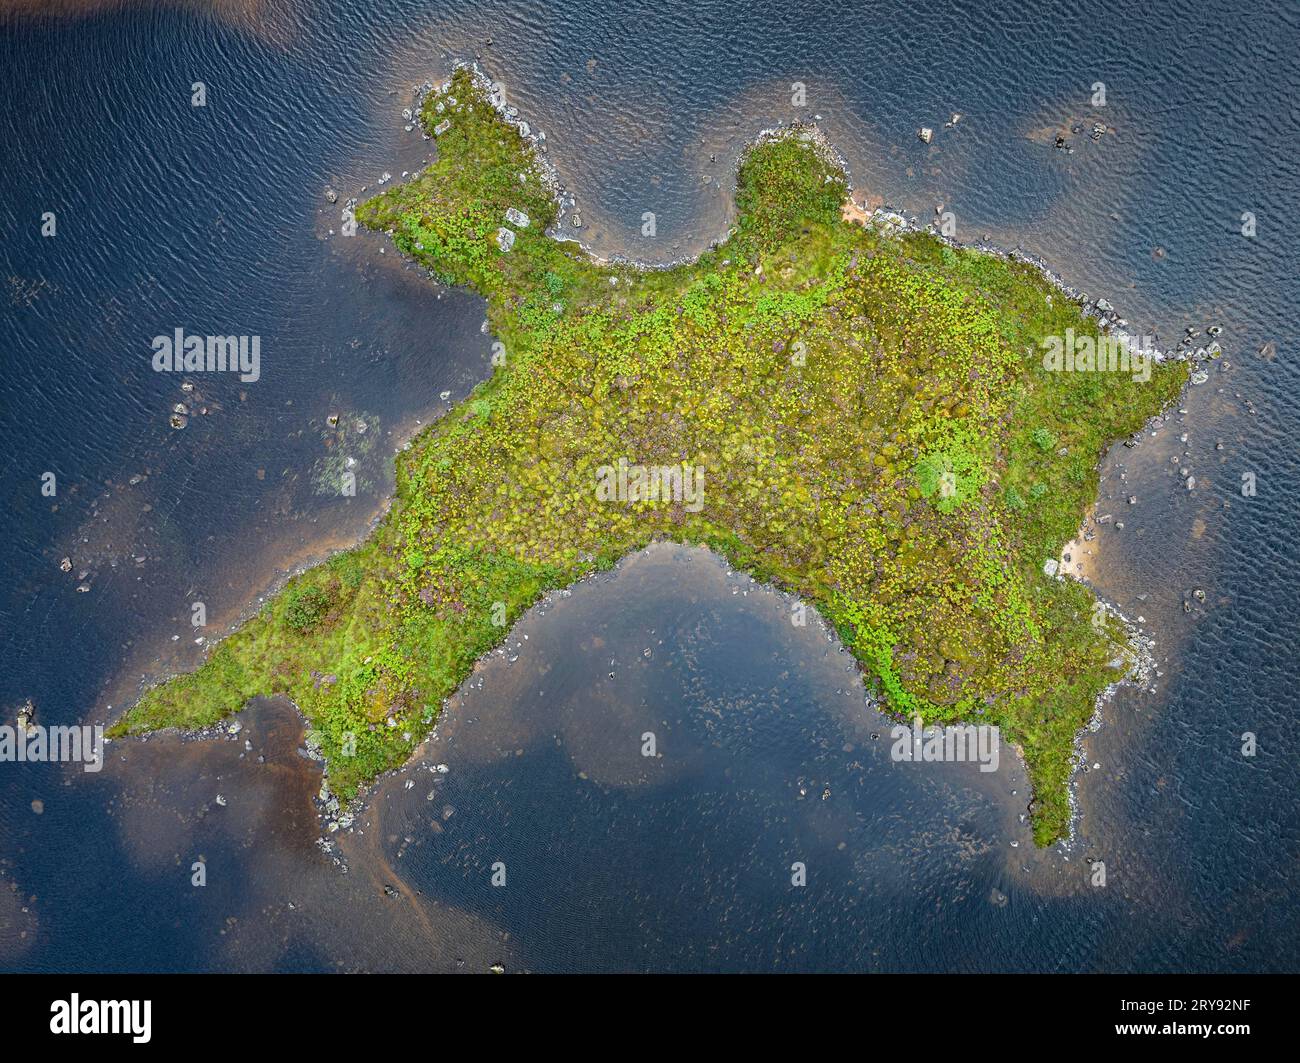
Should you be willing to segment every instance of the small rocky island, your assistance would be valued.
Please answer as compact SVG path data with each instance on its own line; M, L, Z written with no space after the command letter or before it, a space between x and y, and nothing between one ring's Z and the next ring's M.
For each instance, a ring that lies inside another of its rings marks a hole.
M993 723L1020 749L1033 781L1033 836L1046 846L1069 831L1073 747L1100 694L1133 666L1124 625L1099 612L1087 587L1055 575L1055 563L1097 493L1100 455L1175 399L1188 374L1185 362L1158 362L1146 373L1052 370L1042 356L1053 337L1100 337L1098 322L1031 265L845 214L846 173L812 130L795 128L764 137L743 155L737 176L737 218L730 238L692 263L661 270L598 262L577 245L548 236L559 209L554 183L518 121L508 118L482 78L463 68L423 102L420 120L437 141L437 160L424 171L356 208L359 223L390 233L398 248L446 281L481 292L499 348L494 375L397 458L397 499L368 541L293 579L239 630L213 647L200 669L150 688L111 733L208 726L261 694L285 693L304 712L335 792L345 798L412 753L450 695L530 604L658 538L709 545L735 565L812 603L833 624L886 711L911 721ZM657 469L654 491L632 477L625 470Z

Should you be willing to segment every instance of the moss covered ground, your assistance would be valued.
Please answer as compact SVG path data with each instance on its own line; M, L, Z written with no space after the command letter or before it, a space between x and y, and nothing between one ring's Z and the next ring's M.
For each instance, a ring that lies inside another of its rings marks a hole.
M1042 566L1073 536L1097 490L1100 455L1175 398L1187 374L1182 363L1159 365L1145 383L1126 373L1050 373L1041 366L1044 336L1098 333L1095 323L1029 265L947 245L925 233L890 235L840 219L846 175L800 130L763 139L744 155L737 176L738 217L731 238L693 263L659 271L596 262L577 246L545 235L558 210L530 143L499 115L467 70L424 102L422 120L437 136L437 159L426 171L358 206L357 217L446 281L479 291L505 354L489 380L397 457L397 500L367 542L295 578L234 634L213 646L199 670L153 687L114 727L117 734L212 724L258 694L287 693L306 715L335 791L345 796L408 757L478 657L503 639L511 622L549 589L565 586L656 538L707 544L746 571L803 596L832 623L890 712L933 722L995 723L1022 751L1032 780L1035 841L1047 845L1068 830L1072 740L1090 717L1097 694L1120 676L1128 650L1118 623L1093 624L1092 594L1076 582L1045 577ZM597 490L598 470L619 462L703 469L701 506L678 500L607 501ZM496 241L509 207L529 215L508 252Z

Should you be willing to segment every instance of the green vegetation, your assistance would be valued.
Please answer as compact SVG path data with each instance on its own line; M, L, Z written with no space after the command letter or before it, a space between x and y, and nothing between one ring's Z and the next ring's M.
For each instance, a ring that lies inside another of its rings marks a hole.
M198 672L156 686L116 725L115 734L212 724L256 694L286 693L300 706L328 763L333 789L345 796L408 755L473 664L546 589L564 586L659 537L710 545L736 565L812 600L834 626L892 712L933 722L993 722L1022 750L1033 781L1035 839L1046 845L1067 830L1071 743L1126 652L1122 631L1090 625L1092 597L1082 585L1043 576L1096 494L1099 455L1176 397L1187 372L1181 364L1159 366L1146 384L1119 373L1047 373L1040 365L1042 337L1097 328L1032 268L916 235L891 236L840 220L845 178L816 143L794 131L754 146L738 170L738 221L730 240L695 263L664 271L597 265L577 247L545 236L556 209L532 150L462 70L423 106L427 128L449 119L430 169L360 206L356 216L441 277L479 290L508 355L485 384L398 457L397 501L368 542L296 578L239 631L215 646ZM595 470L623 459L646 465L690 464L705 469L702 510L669 501L599 501ZM495 241L510 206L530 216L509 253Z
M310 585L298 585L287 596L288 604L285 611L285 622L291 629L300 634L304 633L315 627L328 614L331 604L330 595L321 587Z

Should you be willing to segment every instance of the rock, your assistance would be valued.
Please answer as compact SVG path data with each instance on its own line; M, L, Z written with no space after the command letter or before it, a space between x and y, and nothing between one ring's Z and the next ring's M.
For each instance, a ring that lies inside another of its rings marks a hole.
M70 558L64 557L60 562L59 566L62 572L70 572L73 566Z
M921 127L917 133L918 138L925 144L931 144L933 137L933 130L928 127Z
M433 130L435 137L443 135L446 132L451 128L451 120L448 118L437 124Z
M502 227L497 230L496 241L499 248L502 252L509 252L513 247L515 241L516 235L513 231L504 227Z
M505 215L506 221L517 228L522 229L529 227L530 220L527 214L513 207L506 209Z
M1053 577L1057 574L1059 567L1059 562L1055 559L1049 559L1045 561L1043 568L1044 575L1048 577Z
M337 202L338 198L338 193L331 188L327 187L324 194L327 201L332 204Z

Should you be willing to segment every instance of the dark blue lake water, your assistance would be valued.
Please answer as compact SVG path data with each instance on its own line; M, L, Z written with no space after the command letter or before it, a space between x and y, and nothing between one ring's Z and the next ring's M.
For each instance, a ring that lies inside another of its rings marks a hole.
M962 238L1024 248L1170 345L1189 326L1222 325L1225 359L1141 447L1108 458L1099 510L1124 514L1084 548L1090 578L1156 641L1157 690L1120 692L1087 742L1077 837L1067 850L1034 851L1022 815L1028 791L1015 756L986 776L967 766L895 765L847 657L817 624L792 629L787 602L700 552L661 546L533 612L454 700L420 758L380 784L352 833L323 849L311 798L320 784L291 709L255 702L238 738L113 743L105 771L0 763L0 967L7 969L507 969L1294 970L1300 966L1300 799L1297 794L1300 335L1294 325L1300 263L1290 225L1300 199L1300 12L1293 3L1035 4L853 5L738 3L262 3L62 5L57 18L0 0L0 477L0 703L7 719L29 697L44 724L110 720L149 678L199 661L190 609L202 600L215 638L291 570L363 536L390 492L392 451L489 373L490 344L475 297L434 287L375 237L340 235L340 201L423 164L430 148L402 117L420 84L477 55L546 140L596 250L661 261L696 252L726 231L735 154L762 127L815 115L848 160L858 190L922 217L952 209ZM175 330L261 336L261 379L201 378L195 393L150 368L151 337ZM357 497L320 493L319 480L342 457L356 462ZM639 236L644 210L657 212L658 239ZM660 737L660 758L639 755L645 730ZM368 426L341 438L327 417ZM1107 886L1091 885L1091 861L1105 861ZM806 864L807 886L791 888L793 862Z

